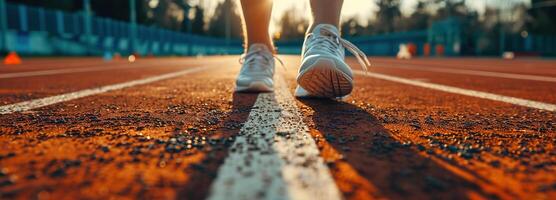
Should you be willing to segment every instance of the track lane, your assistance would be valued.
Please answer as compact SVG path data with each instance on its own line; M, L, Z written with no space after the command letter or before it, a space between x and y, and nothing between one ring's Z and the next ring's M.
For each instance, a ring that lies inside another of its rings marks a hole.
M115 84L110 85L106 85L99 87L81 90L73 92L37 99L17 103L4 106L0 106L0 114L9 114L17 112L23 112L38 108L73 100L116 90L124 89L130 87L147 84L159 81L173 78L197 72L207 70L215 66L206 66L202 67L198 66L193 66L195 67L175 72L163 74L158 76L154 76L146 78Z
M553 165L547 164L554 160L550 153L555 151L553 143L556 137L555 113L488 100L436 91L424 88L356 75L356 86L352 96L342 102L315 100L303 100L298 104L303 112L325 160L329 160L332 172L340 189L348 199L374 198L391 198L395 199L412 198L462 199L473 198L501 199L521 198L538 198L545 199L554 194L554 190L548 189L556 177L546 173L554 169ZM290 73L290 78L295 79L295 73ZM296 62L294 59L285 62Z
M404 178L426 181L421 191L440 183L446 187L460 186L465 184L453 184L449 174L462 178L463 182L469 182L475 184L484 192L481 196L488 198L492 195L511 198L546 198L550 193L546 194L543 188L550 184L556 177L546 174L546 170L550 171L554 166L543 164L553 159L548 152L553 152L555 147L551 144L555 136L554 112L547 112L491 101L433 91L417 87L405 87L386 81L364 79L359 82L362 86L355 91L351 103L357 105L355 109L362 109L376 117L388 131L386 135L398 139L400 144L425 157L435 164L424 169L425 170L438 167L451 171L445 175L427 177L413 174L403 175L405 170L421 172L419 165L408 163L398 168L401 162L392 157L388 167L367 169L362 166L358 170L374 175L378 173L371 171L392 167L391 176L398 177L393 184L401 185L414 183ZM343 153L360 158L368 152L353 153L342 149L342 144L336 144ZM419 193L412 186L402 186L403 190ZM376 178L376 182L383 183L391 180ZM337 124L349 123L349 121L333 118L338 120ZM376 153L369 154L379 156L383 154L379 148ZM394 186L383 184L382 188L390 188ZM367 149L374 149L370 146L361 145ZM334 129L328 128L330 132L335 133ZM352 160L353 163L364 162ZM434 190L445 190L441 187ZM323 118L329 115L323 114ZM353 131L360 135L359 131ZM354 145L358 143L347 143Z
M457 95L386 81L356 76L357 85L352 96L343 102L316 100L297 101L306 122L342 194L348 199L370 197L409 198L449 198L460 199L469 197L502 198L542 198L554 193L549 187L555 178L546 172L553 169L549 152L553 152L554 130L553 113L486 100ZM46 194L54 198L60 195L93 197L100 198L115 195L126 197L143 196L165 198L179 197L201 199L206 198L208 186L217 175L216 171L226 156L227 146L205 146L199 151L182 150L178 153L171 153L166 150L173 136L178 144L188 144L179 140L180 136L191 138L201 136L227 139L237 133L254 103L253 94L235 94L231 93L237 68L222 69L107 93L37 109L30 112L0 116L2 152L14 152L14 156L3 153L0 165L11 170L9 176L27 177L33 173L38 179L20 179L10 186L0 188L3 194L38 196L48 184L66 185L68 192L60 187L51 187ZM298 58L287 58L288 68L286 79L292 92ZM101 178L124 169L129 172L110 179ZM482 145L479 151L463 149L476 144ZM24 145L34 146L36 151L25 151ZM79 166L63 160L81 160ZM454 154L444 144L457 147ZM108 153L103 151L102 145L110 146ZM71 149L75 154L67 154L63 148ZM58 171L64 171L67 176L57 176ZM85 170L98 169L95 175ZM525 141L530 150L519 145ZM49 162L54 162L50 168L45 168ZM95 158L89 153L96 149ZM83 184L86 179L92 184Z
M431 67L424 65L419 65L418 67L406 65L395 65L391 64L381 65L375 65L373 66L385 67L389 68L406 69L416 71L441 72L439 73L457 74L468 75L489 77L500 78L512 79L523 80L537 81L546 82L556 82L556 77L543 76L535 75L531 75L511 73L507 73L486 71L479 70L457 69L450 69L438 67Z
M110 66L114 66L130 64L126 58L116 60L106 61L101 58L97 57L64 57L60 58L30 58L28 59L24 58L23 63L19 65L8 65L0 64L0 74L16 73L23 72L41 71L46 70L53 70L70 69L92 67ZM194 61L200 59L195 57L175 57L153 58L149 58L141 57L137 59L132 63L142 63L147 64L171 62L180 61Z
M32 67L25 65L18 65L4 68L13 70L10 72L0 73L0 79L4 79L39 76L45 76L63 74L77 73L123 69L149 67L161 67L165 65L173 65L177 63L183 63L208 64L212 63L214 59L207 59L186 57L184 58L174 58L144 59L140 59L133 62L121 61L113 61L107 62L99 60L85 60L81 62L77 60L70 62L63 59L58 59L56 64L37 67ZM222 58L227 59L224 57L220 57Z
M106 62L100 58L96 57L95 58L91 57L79 57L75 58L71 57L67 57L65 58L23 58L22 64L18 65L8 65L0 64L0 74L11 73L23 72L36 71L50 69L50 70L57 69L62 69L79 68L93 66L108 66L116 64L124 64L128 63L127 60L115 60L111 62Z
M170 59L157 62L133 63L124 64L122 67L107 68L101 67L106 70L75 73L69 73L39 76L15 78L0 79L0 105L6 105L24 101L56 95L105 85L114 84L157 75L179 71L195 65L205 64L206 65L223 65L231 60L231 58L218 58L220 59L210 60ZM91 69L86 66L78 69Z
M556 69L554 66L554 60L548 59L544 60L538 59L524 59L506 60L498 58L433 58L435 57L427 58L416 58L408 60L401 60L393 58L382 58L380 57L376 58L372 57L372 62L378 65L403 65L417 67L423 66L428 67L438 67L450 69L460 69L471 70L488 71L506 73L512 73L530 75L550 76L555 77L556 75Z
M333 200L342 199L336 185L331 177L328 169L319 155L319 152L300 115L294 99L280 73L275 76L274 93L259 93L252 110L231 147L228 156L218 171L217 177L212 184L208 199L215 200L238 199L318 199Z
M1 127L0 142L2 146L0 165L8 171L8 177L16 176L22 179L0 189L2 195L34 198L39 196L60 197L103 198L111 196L129 197L202 199L205 194L198 188L207 188L214 176L209 173L211 169L215 170L220 165L216 161L223 159L232 136L244 120L242 116L252 108L248 96L243 96L232 103L232 82L234 75L214 76L215 71L211 71L135 87L110 92L32 110L28 112L0 116ZM20 145L34 145L37 151L28 151ZM192 187L188 186L201 183L203 187ZM14 157L3 157L12 152ZM34 175L35 178L21 178ZM54 184L60 187L49 187ZM72 152L65 152L64 148Z
M371 68L370 73L376 73L394 76L421 81L479 91L493 93L508 96L555 104L556 102L556 82L549 82L529 80L521 80L504 78L457 74L407 69L381 67ZM357 66L357 62L350 60L350 65Z

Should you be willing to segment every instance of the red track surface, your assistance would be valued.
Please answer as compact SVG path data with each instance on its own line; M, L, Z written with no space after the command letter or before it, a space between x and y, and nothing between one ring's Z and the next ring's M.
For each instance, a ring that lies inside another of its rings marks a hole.
M104 199L108 197L133 198L172 198L199 199L207 196L209 186L217 175L218 168L226 157L230 137L237 133L248 116L258 94L233 94L233 82L239 67L236 56L224 57L141 59L134 63L106 62L93 58L24 60L25 64L16 66L0 66L0 74L62 69L100 68L94 71L0 79L0 106L28 100L149 77L198 66L218 66L209 70L180 77L109 92L18 113L0 115L0 198L85 198ZM556 195L556 113L499 102L437 91L358 75L353 95L341 102L329 100L297 100L298 105L340 190L346 199L388 198L397 199L420 198L455 199L548 199ZM556 61L542 60L452 59L417 59L403 61L385 58L376 58L372 72L549 103L556 104L556 82L549 82L433 72L394 66L425 67L473 70L556 77ZM293 92L299 57L289 56L284 59L288 71L282 72ZM195 145L191 148L177 151L167 148L171 138L191 139ZM219 140L202 142L201 137ZM355 61L350 59L351 66L357 66Z

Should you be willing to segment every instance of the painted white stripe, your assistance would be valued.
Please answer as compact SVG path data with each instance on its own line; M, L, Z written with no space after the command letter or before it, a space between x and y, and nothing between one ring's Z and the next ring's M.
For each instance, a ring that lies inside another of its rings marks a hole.
M36 76L53 75L59 74L78 73L83 72L102 71L120 69L138 68L147 67L152 67L157 65L129 65L129 64L125 66L102 66L83 68L72 68L62 69L44 70L36 71L22 72L8 73L4 74L0 74L0 79L16 78Z
M104 86L96 88L88 89L78 91L54 96L31 100L13 104L2 106L0 106L0 114L8 114L16 112L20 112L42 107L54 104L72 100L84 97L98 94L114 90L117 90L135 86L154 82L172 78L208 69L213 67L197 67L151 77L143 79L137 80L116 84Z
M218 176L212 185L208 199L213 200L242 199L242 200L261 199L341 199L340 193L327 167L320 156L317 148L303 121L295 102L282 77L278 76L275 78L276 88L274 93L260 93L245 123L231 148L228 156L219 170Z
M433 67L429 67L425 65L420 65L410 64L416 67L406 66L399 66L388 64L380 64L386 68L394 68L414 70L422 71L437 72L456 74L472 75L479 76L491 77L502 78L514 79L525 80L542 81L547 82L556 82L556 77L541 76L535 75L516 74L512 73L493 72L485 71L474 70L456 69L439 68Z
M133 64L129 63L113 64L109 66L103 65L104 66L93 65L89 67L80 67L59 69L45 70L31 71L23 72L19 72L0 74L0 79L18 78L27 77L38 76L55 75L60 74L79 73L84 72L103 71L125 69L142 68L161 67L159 63L155 62L149 60L142 63L135 63ZM185 60L176 62L180 62L187 63L187 65L194 65L205 64L203 65L218 63L222 63L222 61L216 60L217 61L205 60Z
M500 95L491 93L472 90L438 84L430 83L423 82L404 78L382 74L376 73L366 73L356 69L353 73L361 75L395 82L437 90L445 92L463 95L486 99L518 105L533 108L550 111L556 111L556 105L554 104L547 103L536 101L519 98Z

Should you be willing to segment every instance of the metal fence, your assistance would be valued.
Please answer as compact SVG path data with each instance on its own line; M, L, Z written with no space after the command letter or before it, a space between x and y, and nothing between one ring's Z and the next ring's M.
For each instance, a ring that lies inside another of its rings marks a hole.
M400 44L406 44L410 43L415 45L417 55L423 55L423 48L427 42L427 30L418 31L402 32L379 35L350 37L346 37L346 39L357 45L360 49L368 55L379 56L389 56L396 55L399 49ZM297 40L281 41L275 42L279 53L284 54L299 54L301 51L301 47L303 42L302 38Z
M355 44L368 55L391 56L396 55L401 44L412 44L416 55L422 56L499 56L508 51L513 52L517 55L538 56L556 56L556 36L547 36L530 34L525 32L519 33L513 33L496 30L488 32L477 29L470 29L457 18L449 18L447 19L438 21L432 24L431 27L425 30L404 32L390 33L378 35L350 37L346 38ZM276 42L279 52L288 54L301 52L301 48L302 40Z
M16 4L5 3L5 0L0 0L0 10L4 6L4 14L0 13L6 24L4 29L0 29L0 33L3 38L1 46L5 50L31 54L86 54L93 55L108 52L116 52L124 54L134 53L160 55L186 55L242 53L241 41L237 40L229 41L222 39L196 35L168 30L152 26L136 25L126 22L94 16L89 17L85 12L78 12L74 13ZM37 42L47 45L42 47L37 47ZM136 38L131 37L133 32L138 33Z
M503 51L510 51L518 53L530 54L547 55L556 55L556 37L554 36L533 35L523 34L508 34L502 38L503 46Z
M74 13L10 3L0 0L0 51L17 51L23 54L44 55L100 55L108 52L124 54L137 53L144 55L183 55L238 54L243 52L240 40L227 41L221 38L214 38L168 30L152 26L146 26L89 15L86 11L74 12ZM556 56L556 37L526 34L494 33L469 32L459 20L452 18L448 19L436 22L427 30L384 34L380 35L351 37L347 39L358 45L367 55L376 55L391 56L397 54L400 44L412 43L416 49L417 55L474 56L498 56L507 50L525 54ZM279 52L285 54L297 54L301 52L301 47L303 40L281 41L276 42ZM438 45L443 49L443 53L436 53ZM430 49L425 53L426 48Z

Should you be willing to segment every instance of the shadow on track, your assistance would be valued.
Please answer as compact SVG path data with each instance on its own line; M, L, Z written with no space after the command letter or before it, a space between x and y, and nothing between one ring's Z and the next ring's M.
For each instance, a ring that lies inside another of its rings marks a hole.
M227 156L229 147L233 143L229 141L228 145L223 145L221 149L213 149L205 152L205 157L198 165L190 166L186 169L189 174L189 180L185 186L177 194L177 199L206 199L209 192L210 187L216 176L219 168ZM219 122L219 127L213 134L214 137L223 139L238 134L244 122L246 122L250 112L258 96L258 93L233 93L233 99L231 111L226 118Z
M302 103L314 110L312 118L314 126L334 149L343 155L347 164L351 165L364 180L364 182L369 182L378 191L378 195L386 198L395 199L468 199L470 192L488 198L497 199L496 195L485 192L476 184L468 181L451 172L430 159L419 154L414 148L406 147L393 137L392 133L387 130L372 114L357 106L347 103L330 100L314 99L299 99ZM346 198L355 197L354 194L369 193L352 181L355 186L345 194ZM334 163L329 166L337 179L346 176Z

